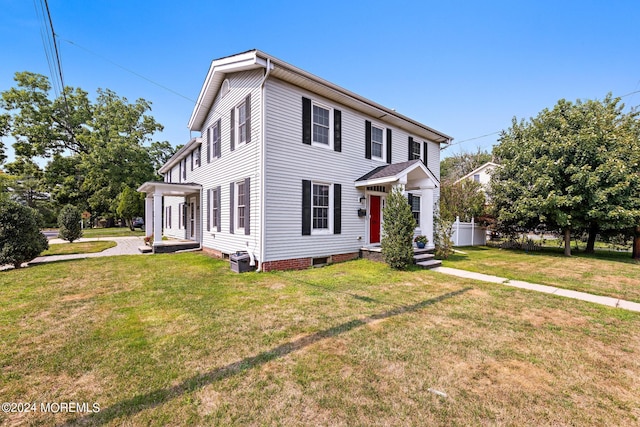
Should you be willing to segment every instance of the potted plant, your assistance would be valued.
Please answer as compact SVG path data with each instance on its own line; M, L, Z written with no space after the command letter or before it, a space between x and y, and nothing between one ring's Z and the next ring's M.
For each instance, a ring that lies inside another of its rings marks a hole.
M428 240L426 236L422 235L419 235L414 238L414 242L416 243L417 247L421 249L425 247L428 242Z

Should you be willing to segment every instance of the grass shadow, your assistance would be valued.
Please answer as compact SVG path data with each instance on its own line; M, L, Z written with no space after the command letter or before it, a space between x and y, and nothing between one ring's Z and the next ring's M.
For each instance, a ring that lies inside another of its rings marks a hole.
M138 395L105 408L96 413L89 414L69 421L63 425L68 426L82 424L106 424L121 416L130 416L147 409L156 407L166 402L216 382L239 374L302 349L325 339L335 337L373 322L416 311L465 293L472 287L466 287L439 296L410 305L401 306L360 319L355 319L317 332L293 341L288 342L258 354L189 378L174 386L160 389L144 394Z

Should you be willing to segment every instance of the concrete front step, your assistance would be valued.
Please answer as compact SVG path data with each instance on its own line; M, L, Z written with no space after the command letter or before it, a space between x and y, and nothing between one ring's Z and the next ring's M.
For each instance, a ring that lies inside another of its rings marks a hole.
M440 267L443 263L439 260L432 259L430 260L417 262L416 265L423 267L421 268L430 269Z
M138 251L142 253L148 253L152 252L152 247L151 247L147 245L143 245L145 246L140 246L138 247Z
M418 263L417 262L430 260L435 258L435 255L430 253L423 253L425 254L420 254L414 255L413 260L414 258L414 263Z

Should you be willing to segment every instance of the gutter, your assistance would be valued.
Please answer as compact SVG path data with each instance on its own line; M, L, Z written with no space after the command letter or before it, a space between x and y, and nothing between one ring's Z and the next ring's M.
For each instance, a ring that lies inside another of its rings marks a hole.
M265 162L266 143L265 108L265 99L266 95L265 86L266 81L270 74L272 67L271 58L267 56L266 72L260 83L261 93L261 121L261 142L262 146L260 150L260 166L259 164L261 182L260 189L260 248L258 262L257 272L262 271L262 265L265 255L265 245L266 239L265 235L266 217L266 208L265 195L266 191Z

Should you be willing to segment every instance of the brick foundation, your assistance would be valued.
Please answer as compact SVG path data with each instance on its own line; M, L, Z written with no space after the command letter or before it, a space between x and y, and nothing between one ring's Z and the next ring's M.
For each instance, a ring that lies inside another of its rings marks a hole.
M267 271L282 270L300 270L310 268L313 264L313 258L300 258L281 260L273 261L269 261L262 263L262 271L269 272ZM347 261L357 259L359 258L359 252L354 252L355 253L338 254L327 257L328 259L328 264Z
M209 256L217 258L223 259L224 257L223 253L218 250L204 247L202 247L202 252Z

